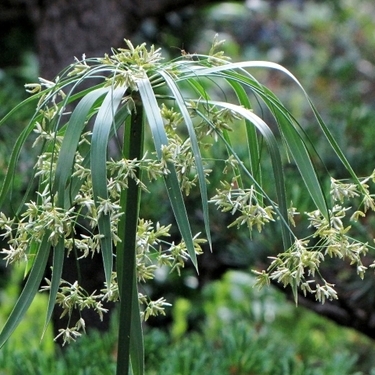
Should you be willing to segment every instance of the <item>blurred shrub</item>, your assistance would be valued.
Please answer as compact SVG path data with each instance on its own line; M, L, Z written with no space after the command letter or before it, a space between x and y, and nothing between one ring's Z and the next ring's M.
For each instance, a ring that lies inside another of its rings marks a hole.
M374 343L352 330L344 329L313 313L287 302L284 295L271 287L260 291L253 288L254 280L249 274L231 270L221 279L206 286L203 291L203 298L199 301L191 301L190 314L195 315L200 302L205 313L201 328L202 333L199 337L204 340L206 348L199 358L205 363L209 361L212 365L221 367L216 373L253 374L366 374L375 369L375 362L370 353ZM182 348L175 348L177 352L186 353L196 339L196 333L187 333L176 344ZM189 311L179 310L189 321ZM202 359L208 353L215 353L207 360ZM216 357L220 359L218 364L214 361ZM195 371L191 362L189 369ZM197 353L201 352L197 343ZM203 366L199 371L206 371ZM188 374L184 371L175 373ZM172 366L170 358L168 366ZM177 320L180 324L182 317Z
M375 374L375 362L371 355L374 344L353 331L341 328L314 314L286 302L282 294L271 288L260 291L252 288L253 278L243 272L231 271L221 279L204 288L201 306L194 299L187 304L175 305L175 325L179 325L179 336L174 336L169 334L167 329L145 327L146 367L146 375L196 375L204 373L212 374L245 375L253 374L272 375L369 375ZM27 345L15 346L9 343L0 352L0 375L36 374L75 375L109 375L114 373L116 348L115 323L114 318L112 327L108 333L92 331L80 338L62 352L57 347L55 352L43 351L35 341ZM199 330L181 332L181 322L189 319L189 315L201 307L206 313ZM175 332L173 325L170 332Z

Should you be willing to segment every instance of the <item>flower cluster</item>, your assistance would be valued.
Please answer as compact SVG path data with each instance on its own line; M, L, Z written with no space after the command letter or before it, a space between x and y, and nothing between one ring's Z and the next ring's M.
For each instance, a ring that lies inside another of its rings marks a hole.
M217 194L209 201L213 203L223 212L229 212L233 215L237 214L236 219L228 227L237 226L239 229L239 226L246 225L250 231L255 227L260 233L263 227L268 223L275 220L274 219L275 212L272 206L264 206L259 201L259 195L253 186L248 189L242 189L236 184L231 184L225 181L221 183L222 187L217 190Z
M359 276L363 278L367 268L363 264L362 260L371 247L368 243L355 240L349 236L350 224L358 221L360 217L365 217L367 209L374 209L373 197L369 192L367 183L370 179L374 181L374 173L370 177L363 179L359 185L331 179L331 196L334 202L340 202L330 209L328 218L318 210L306 213L310 229L314 230L310 236L302 240L296 238L291 248L275 257L270 257L271 263L266 271L254 271L257 278L256 285L260 287L267 285L273 280L287 286L291 286L297 302L297 291L299 287L304 294L309 293L314 294L317 300L323 303L327 300L332 300L338 298L334 285L325 280L319 271L321 263L328 257L335 257L349 261L350 265L355 267ZM350 206L344 207L343 204L354 198L361 198L364 209L354 211ZM369 267L375 268L375 263Z
M168 138L168 145L162 145L162 163L164 163L165 170L168 170L168 163L174 166L182 191L187 195L189 195L192 188L196 186L198 179L197 171L190 138L182 139L177 131L179 125L183 123L181 115L173 110L173 108L169 108L164 105L161 108L161 114L165 122L165 126ZM205 168L204 173L207 178L211 172L210 168ZM198 134L198 139L200 139Z

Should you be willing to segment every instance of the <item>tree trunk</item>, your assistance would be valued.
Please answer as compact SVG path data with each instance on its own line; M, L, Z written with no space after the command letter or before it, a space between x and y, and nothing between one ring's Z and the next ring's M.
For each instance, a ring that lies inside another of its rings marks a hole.
M28 13L34 22L36 42L39 58L41 75L47 79L52 79L65 67L74 62L74 57L81 58L83 53L88 57L101 56L105 53L109 53L111 47L117 48L124 45L123 38L131 40L138 30L143 20L150 17L157 18L163 16L168 12L177 10L187 6L200 6L210 3L221 2L216 0L100 0L81 0L77 1L57 0L47 0L38 2L34 0L24 0L27 6Z

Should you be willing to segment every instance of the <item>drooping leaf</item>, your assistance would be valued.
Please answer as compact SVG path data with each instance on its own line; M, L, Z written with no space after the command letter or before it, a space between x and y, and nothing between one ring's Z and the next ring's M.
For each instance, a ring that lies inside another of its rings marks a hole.
M172 207L177 224L183 239L185 242L190 257L197 270L197 261L190 225L185 206L174 165L168 162L168 166L170 173L165 176L165 182L169 199ZM162 158L162 147L168 144L167 136L165 132L163 120L161 116L159 107L156 98L149 80L146 78L137 81L137 83L144 107L144 110L151 130L156 151L159 158Z
M249 120L246 119L245 122L246 128L247 142L249 154L250 167L250 171L256 180L262 185L262 178L260 164L260 149L256 129ZM239 101L239 104L248 109L251 110L252 108L248 95L245 90L243 86L237 82L233 80L227 80L232 87Z
M285 249L291 248L291 235L288 222L288 203L287 203L283 170L279 148L275 137L271 130L266 123L251 111L241 106L235 105L231 103L225 102L211 101L211 103L219 107L226 108L241 115L243 117L251 122L260 132L264 138L267 145L272 163L275 185L276 192L278 199L278 203L279 207L275 209L280 213L283 224L281 227L283 242Z
M241 73L230 71L228 72L223 72L223 76L232 83L236 82L242 85L248 86L252 90L262 99L274 116L280 127L281 132L286 143L290 151L313 201L325 217L329 217L327 205L322 186L318 179L308 151L306 147L302 130L295 127L298 125L289 112L272 92L258 82L249 74L245 71Z
M26 282L18 299L0 334L0 347L3 346L22 320L25 314L39 289L40 284L44 274L50 251L50 244L48 241L48 234L44 234L42 242L40 244L33 242L29 245L32 247L37 247L36 256L34 263Z
M51 320L53 312L56 302L56 298L60 284L63 268L65 254L64 239L60 238L57 244L53 250L52 272L51 281L48 300L47 311L44 327L43 336L46 331Z
M16 169L20 154L23 146L35 127L35 123L33 119L21 133L17 139L15 144L12 150L6 175L3 181L1 186L0 199L0 206L2 206L5 200L9 198L8 194L11 189L16 171Z
M92 177L92 185L94 198L98 206L102 200L108 200L107 181L107 170L106 166L107 156L107 151L110 132L114 125L115 114L117 109L126 90L126 87L119 87L108 92L98 112L93 128L90 155L90 166ZM111 226L110 214L103 212L98 216L98 226L101 237L100 242L106 281L110 286L113 266L113 256Z
M162 75L170 89L174 97L182 115L188 131L190 141L198 176L202 206L206 237L211 248L212 244L210 230L210 226L208 206L208 200L206 180L202 159L197 139L191 117L187 108L183 97L178 87L173 79L169 75L167 72L160 71L161 76Z
M213 74L221 72L226 73L237 69L258 68L264 68L278 70L280 71L290 78L301 90L311 108L316 119L327 140L341 162L350 174L354 181L356 182L360 189L361 185L357 175L352 168L341 149L338 145L332 134L318 112L299 80L288 70L284 67L276 63L265 61L244 61L242 62L237 62L218 66L205 68L199 67L198 69L194 69L190 66L190 70L186 70L186 75L182 79L186 79L192 76L200 77L201 76L209 76ZM254 79L253 82L257 82Z
M56 166L55 179L55 189L58 194L58 203L60 207L65 208L70 207L70 202L64 202L65 194L65 190L67 186L68 180L73 172L73 165L75 156L82 132L86 125L89 112L91 111L92 107L97 100L108 92L110 88L101 88L89 92L78 104L71 116L65 132Z

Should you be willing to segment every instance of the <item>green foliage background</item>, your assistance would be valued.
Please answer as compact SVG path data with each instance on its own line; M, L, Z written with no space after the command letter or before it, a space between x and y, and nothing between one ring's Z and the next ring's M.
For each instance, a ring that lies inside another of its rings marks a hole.
M147 328L145 337L146 361L146 375L197 375L209 370L212 374L312 375L371 375L375 373L375 362L371 354L374 349L374 343L352 330L344 329L302 308L298 308L286 302L285 297L279 292L272 289L257 290L252 287L254 280L247 272L229 271L222 279L208 285L202 290L201 299L189 300L180 298L169 313L176 317L170 330L160 328ZM106 334L93 331L68 347L65 351L45 347L41 350L37 328L42 329L43 321L37 311L44 307L34 305L34 329L26 338L27 345L19 345L19 341L12 341L0 351L0 374L15 375L22 373L43 375L53 373L57 375L64 375L68 372L73 375L107 375L114 373L116 349L116 315L114 317L111 328ZM198 310L205 313L203 321L192 331L186 329L195 318Z

